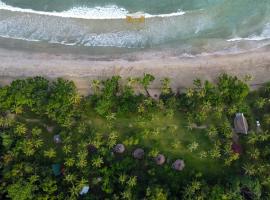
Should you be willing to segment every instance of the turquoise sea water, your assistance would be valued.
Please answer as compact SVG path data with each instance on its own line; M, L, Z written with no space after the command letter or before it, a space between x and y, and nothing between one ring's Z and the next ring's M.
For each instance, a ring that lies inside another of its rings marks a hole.
M28 43L41 42L50 44L55 43L62 45L87 47L91 48L98 47L137 48L148 49L162 46L181 49L186 53L198 52L198 53L235 51L261 47L269 44L270 34L270 0L135 0L50 0L0 0L0 37L5 38L30 41ZM128 23L126 20L126 14L141 12L146 18L144 23Z

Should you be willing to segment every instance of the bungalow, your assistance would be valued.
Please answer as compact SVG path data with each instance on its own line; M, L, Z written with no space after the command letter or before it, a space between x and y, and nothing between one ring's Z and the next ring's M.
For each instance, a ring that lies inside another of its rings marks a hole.
M237 133L247 134L248 132L248 124L246 119L243 113L237 113L234 120L234 131Z

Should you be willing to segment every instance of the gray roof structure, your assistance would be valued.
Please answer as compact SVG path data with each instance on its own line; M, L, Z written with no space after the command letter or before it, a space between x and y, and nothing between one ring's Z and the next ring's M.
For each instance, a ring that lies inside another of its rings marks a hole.
M121 154L124 153L125 149L125 146L122 144L118 144L113 148L115 149L113 149L115 153Z
M237 133L247 134L248 132L248 124L246 119L243 113L237 113L234 120L234 131Z
M182 171L184 169L185 165L184 161L179 159L177 160L172 164L172 168L177 171Z
M143 159L144 155L144 150L140 148L137 148L133 153L133 157L137 159Z
M166 159L164 155L160 154L159 154L155 157L155 161L157 165L163 165L165 163Z

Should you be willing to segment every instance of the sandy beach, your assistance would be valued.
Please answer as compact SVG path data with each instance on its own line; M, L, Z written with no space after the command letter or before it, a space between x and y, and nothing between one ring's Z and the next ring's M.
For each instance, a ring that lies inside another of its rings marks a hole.
M159 52L144 52L131 53L117 57L112 57L108 58L95 56L68 54L61 54L11 50L0 48L0 84L6 84L15 79L36 76L43 76L51 79L62 77L74 81L80 92L83 94L89 93L89 86L92 79L105 79L114 75L119 75L122 77L131 77L141 76L145 73L149 73L155 76L156 80L151 87L154 89L159 88L161 79L168 76L172 81L172 86L176 91L192 85L193 80L198 77L204 80L210 80L214 81L219 74L224 72L242 77L248 74L254 76L251 85L255 87L269 80L270 74L270 50L267 48L245 53L226 55L207 55L187 58L179 57L171 53Z

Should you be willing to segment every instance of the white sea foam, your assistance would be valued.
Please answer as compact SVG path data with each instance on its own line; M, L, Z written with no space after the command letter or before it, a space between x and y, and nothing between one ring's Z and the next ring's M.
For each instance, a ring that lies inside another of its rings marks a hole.
M226 40L229 42L242 41L244 40L245 41L260 41L270 39L270 23L269 23L267 24L266 24L262 31L263 32L259 35L252 35L248 37L243 38L241 37L237 37Z
M11 6L6 4L0 0L0 10L7 10L15 12L33 13L34 14L45 15L61 17L68 18L72 18L93 19L121 19L126 18L126 14L130 14L129 11L124 8L121 8L115 5L110 5L103 7L96 7L92 8L86 7L75 7L65 11L59 12L54 12L38 11L30 9L27 9L16 7ZM146 13L144 13L144 14L146 18L161 17L168 17L184 15L186 13L178 9L178 11L177 12L166 14L153 15Z

